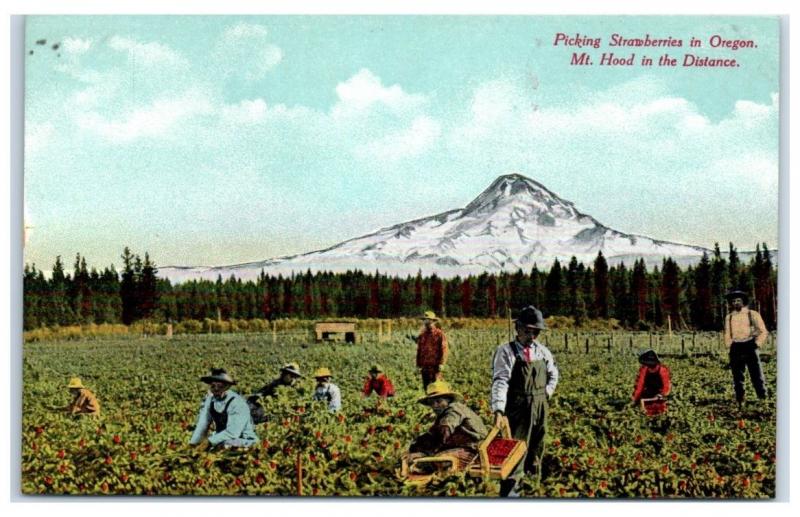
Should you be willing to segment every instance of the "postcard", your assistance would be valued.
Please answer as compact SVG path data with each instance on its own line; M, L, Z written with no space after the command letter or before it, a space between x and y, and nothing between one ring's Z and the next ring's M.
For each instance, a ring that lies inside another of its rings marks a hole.
M780 29L777 17L667 16L274 16L58 16L28 16L25 29L24 314L21 488L24 495L371 496L503 498L774 499L776 483Z

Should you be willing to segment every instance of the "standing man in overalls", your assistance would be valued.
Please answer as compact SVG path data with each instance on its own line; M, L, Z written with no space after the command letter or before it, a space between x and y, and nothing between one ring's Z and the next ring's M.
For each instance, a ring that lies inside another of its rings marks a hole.
M758 398L764 400L767 396L764 377L757 349L762 346L768 337L768 333L760 314L747 306L748 300L747 294L740 290L734 290L727 293L726 297L731 305L731 312L725 317L724 334L724 340L729 349L730 366L732 371L735 395L737 403L741 406L744 400L745 390L745 368L749 371L750 378Z
M541 311L532 306L527 306L521 310L515 324L517 334L516 339L497 348L493 360L493 376L491 392L491 405L496 421L507 415L513 438L527 442L527 452L508 479L501 481L500 492L501 497L517 497L516 484L526 473L541 477L541 471L548 412L548 400L554 393L559 377L559 373L551 353L547 348L536 340L541 331L546 328Z
M244 398L229 388L236 383L224 369L213 368L209 376L204 376L200 380L209 385L209 392L205 398L199 413L193 434L190 440L190 445L234 447L249 447L259 440L254 430L248 405ZM209 436L207 442L203 441L212 423L214 424L214 433Z

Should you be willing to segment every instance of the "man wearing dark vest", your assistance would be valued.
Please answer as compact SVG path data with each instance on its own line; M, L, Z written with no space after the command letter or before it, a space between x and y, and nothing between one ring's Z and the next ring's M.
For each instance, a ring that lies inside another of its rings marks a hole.
M734 390L737 403L741 406L744 400L745 388L745 369L749 370L749 375L758 398L763 400L767 396L764 377L757 349L767 340L768 333L760 314L747 306L748 298L746 293L740 290L732 290L725 295L731 306L731 312L725 317L724 334L724 340L729 349L730 365L733 377Z
M195 429L190 441L190 445L205 445L203 441L212 423L214 424L214 433L208 436L208 446L222 446L226 448L237 447L248 447L256 443L258 438L254 430L247 402L239 394L229 389L236 383L224 369L213 368L209 376L205 376L199 379L209 385L209 392L205 398L197 418Z
M548 400L553 394L560 376L551 352L535 339L546 327L541 312L533 306L527 306L521 310L515 324L517 334L516 339L497 348L493 360L493 375L491 393L491 406L497 422L503 415L507 415L513 438L526 441L528 447L526 455L507 479L501 482L500 493L501 497L517 497L516 484L526 473L539 477L541 472L545 435L547 428Z
M300 371L297 363L289 363L280 368L280 376L268 383L254 393L247 397L247 402L250 409L251 417L254 424L265 423L268 419L264 408L258 398L274 397L280 387L291 387L295 386L297 380L303 377Z

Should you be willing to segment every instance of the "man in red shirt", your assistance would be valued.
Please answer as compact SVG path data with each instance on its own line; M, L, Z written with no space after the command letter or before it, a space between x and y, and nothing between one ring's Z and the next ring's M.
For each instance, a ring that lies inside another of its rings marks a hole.
M643 352L639 357L640 366L632 399L633 404L637 406L644 398L645 402L643 409L649 417L665 413L667 409L665 397L670 393L671 387L669 369L660 363L657 353L653 349ZM659 399L649 401L647 399Z
M385 374L381 366L376 364L369 371L369 376L365 381L364 387L362 392L365 397L371 395L374 391L379 397L386 398L395 396L395 390L391 381Z
M443 379L441 371L446 361L448 352L448 348L446 336L441 329L436 326L438 319L436 315L433 311L426 311L423 317L424 327L417 339L417 350L416 365L420 369L423 383L423 388L426 389L430 383Z

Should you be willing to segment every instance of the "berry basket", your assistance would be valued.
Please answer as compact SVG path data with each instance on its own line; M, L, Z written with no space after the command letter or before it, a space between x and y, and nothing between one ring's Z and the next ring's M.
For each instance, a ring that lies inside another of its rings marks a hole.
M486 438L479 445L478 454L475 459L467 468L468 475L475 477L481 477L485 479L506 479L525 455L527 447L524 441L512 438L507 417L502 417L490 431Z
M667 409L667 400L663 397L655 397L653 398L641 399L640 402L641 408L647 416L655 416L660 415L666 413Z

